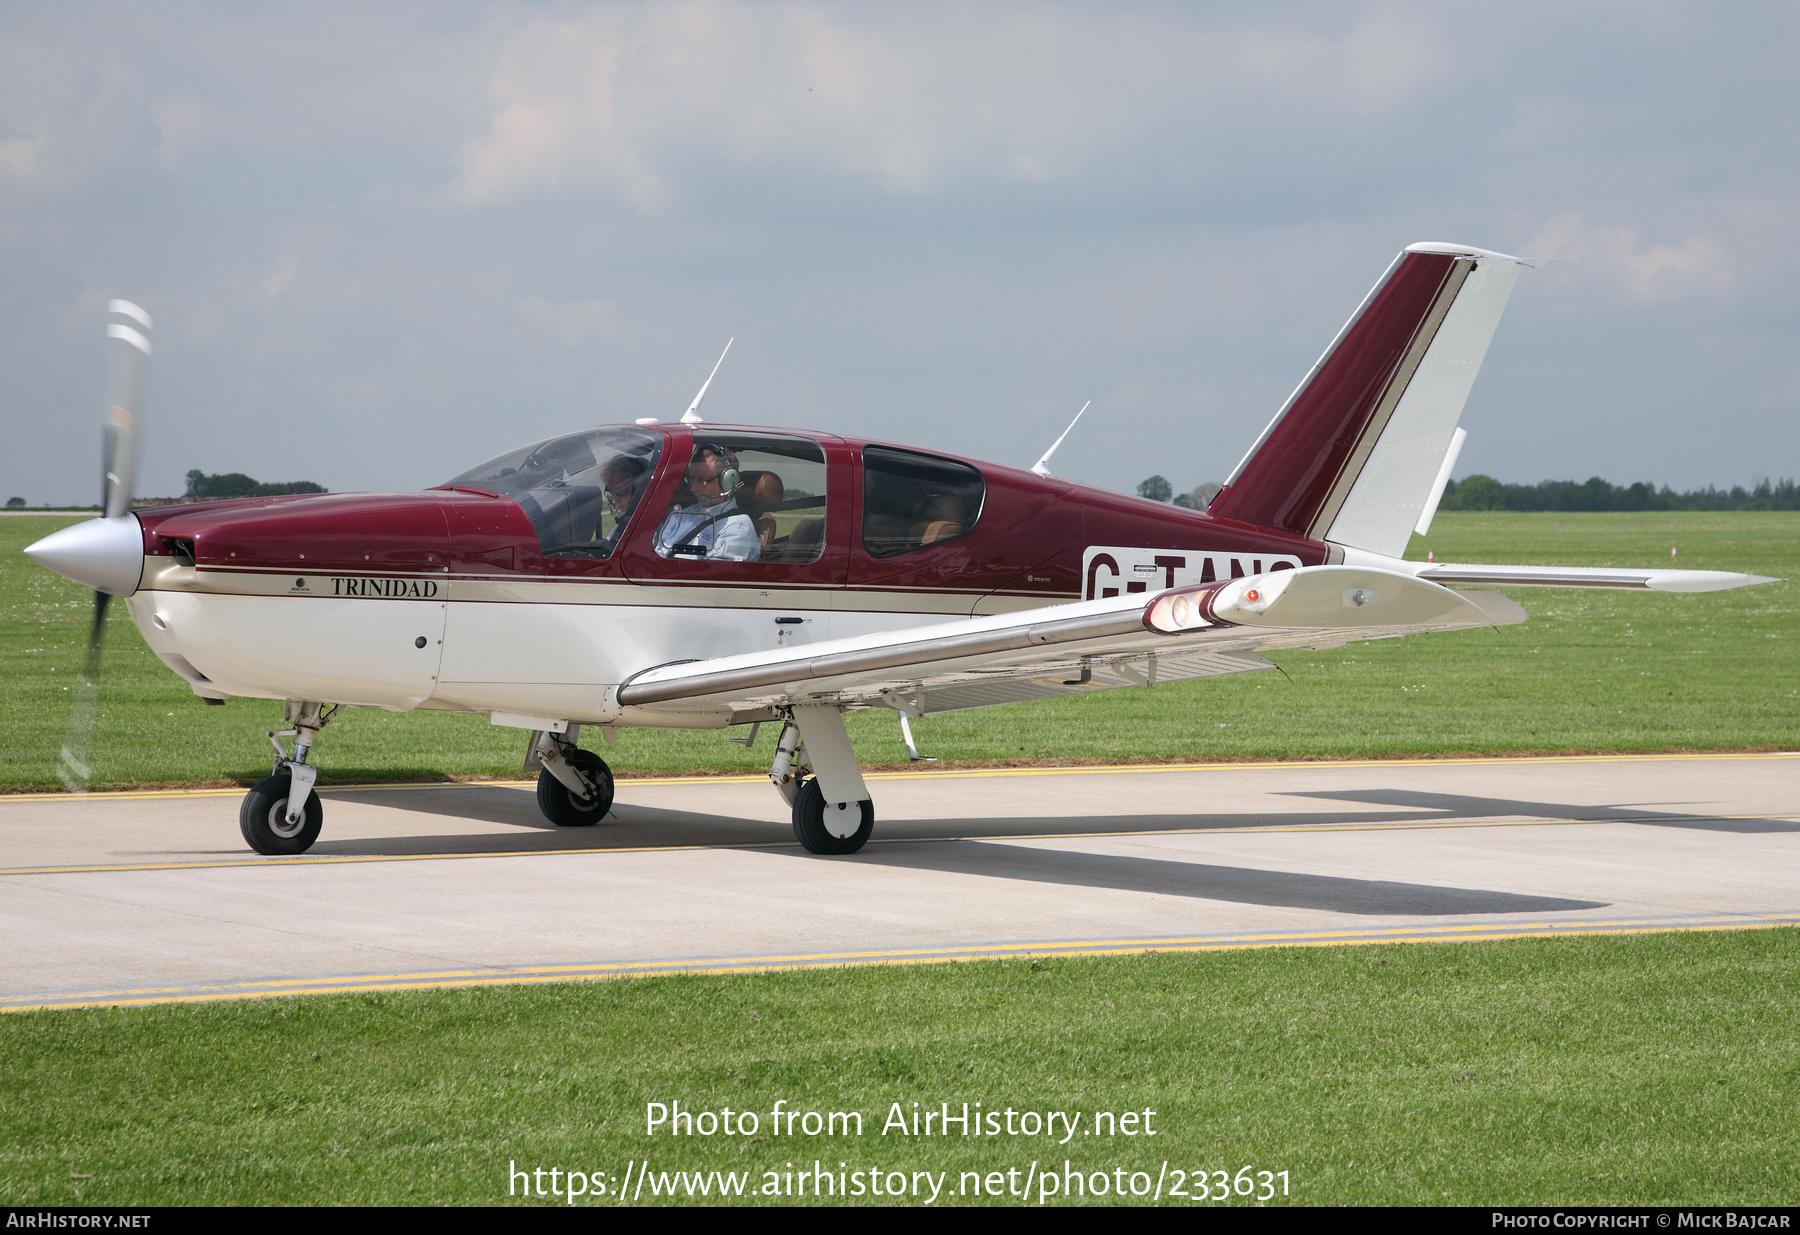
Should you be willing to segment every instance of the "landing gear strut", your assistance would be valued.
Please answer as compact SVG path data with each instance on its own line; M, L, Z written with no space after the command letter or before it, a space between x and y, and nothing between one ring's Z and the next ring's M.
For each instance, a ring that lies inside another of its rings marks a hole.
M339 711L341 704L327 710L321 702L288 701L286 715L293 728L267 733L276 755L272 774L252 788L240 806L240 830L248 845L258 853L274 856L304 853L316 840L322 828L322 805L313 790L318 771L307 761L318 733ZM282 737L293 738L291 755L280 743Z
M787 709L770 774L773 783L791 805L793 827L797 839L806 851L822 855L849 855L863 848L874 827L874 810L848 738L839 709L827 706L805 706Z
M527 771L535 766L540 769L537 787L537 799L541 811L552 823L562 827L592 826L604 818L611 809L614 797L614 783L610 769L600 757L575 745L580 726L571 724L567 735L535 730L526 763Z

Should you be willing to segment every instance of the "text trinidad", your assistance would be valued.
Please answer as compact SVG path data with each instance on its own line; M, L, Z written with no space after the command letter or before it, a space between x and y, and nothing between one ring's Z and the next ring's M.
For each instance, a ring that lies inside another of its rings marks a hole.
M438 582L431 580L388 578L352 578L332 577L332 596L354 596L427 599L436 597L439 593Z

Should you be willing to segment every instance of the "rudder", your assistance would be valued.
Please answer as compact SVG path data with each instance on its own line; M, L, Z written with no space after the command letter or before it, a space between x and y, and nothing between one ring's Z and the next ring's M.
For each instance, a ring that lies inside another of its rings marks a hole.
M1217 516L1398 557L1433 491L1464 404L1521 266L1518 259L1466 246L1428 243L1412 245L1398 257L1252 447L1207 510Z

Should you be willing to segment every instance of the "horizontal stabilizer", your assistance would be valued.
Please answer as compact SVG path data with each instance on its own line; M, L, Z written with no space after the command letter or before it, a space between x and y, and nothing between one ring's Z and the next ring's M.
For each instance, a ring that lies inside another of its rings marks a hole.
M1710 592L1781 581L1775 578L1735 572L1688 570L1526 566L1441 563L1418 569L1416 577L1450 587L1478 586L1509 587L1603 588L1682 593Z

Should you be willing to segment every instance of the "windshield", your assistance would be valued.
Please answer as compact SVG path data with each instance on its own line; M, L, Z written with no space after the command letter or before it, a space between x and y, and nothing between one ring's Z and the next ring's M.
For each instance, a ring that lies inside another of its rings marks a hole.
M630 428L601 428L538 442L497 457L454 478L449 484L490 490L517 501L531 520L546 556L604 559L613 553L623 529L651 482L663 442L661 435Z

